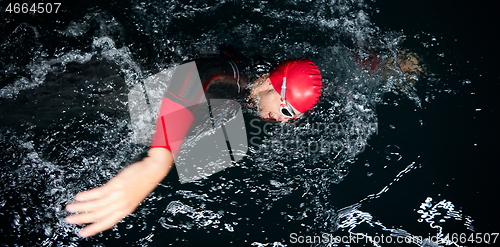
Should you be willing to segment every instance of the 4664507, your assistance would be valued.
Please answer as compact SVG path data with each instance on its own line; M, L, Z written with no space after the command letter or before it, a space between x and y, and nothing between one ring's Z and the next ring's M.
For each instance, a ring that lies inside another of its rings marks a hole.
M18 14L22 13L24 14L31 13L36 14L49 13L58 13L61 3L9 3L6 8L4 12Z

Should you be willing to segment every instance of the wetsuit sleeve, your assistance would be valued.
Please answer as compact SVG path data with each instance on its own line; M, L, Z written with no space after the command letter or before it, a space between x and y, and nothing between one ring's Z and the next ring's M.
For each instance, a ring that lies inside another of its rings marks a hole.
M362 67L372 72L376 70L378 66L381 62L377 55L374 51L371 51L369 56L365 59L361 59L359 56L357 59L358 64Z
M172 153L177 154L184 138L190 127L194 119L193 113L182 103L176 102L169 97L163 97L162 102L156 123L156 128L151 145L151 149L156 147L165 148L171 151Z
M196 108L201 103L206 102L202 87L195 62L191 62L176 67L175 71L164 95L156 121L156 130L151 144L151 148L159 147L168 149L176 156L195 118Z

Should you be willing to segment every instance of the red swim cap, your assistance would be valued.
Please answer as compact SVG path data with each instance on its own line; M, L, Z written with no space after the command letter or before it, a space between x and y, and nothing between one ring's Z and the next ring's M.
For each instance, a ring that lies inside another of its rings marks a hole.
M313 108L318 101L321 94L322 80L319 69L312 61L305 59L292 59L283 62L270 72L269 78L275 90L280 94L281 92L283 82L283 78L286 77L286 93L285 98L294 108L301 112L304 112Z

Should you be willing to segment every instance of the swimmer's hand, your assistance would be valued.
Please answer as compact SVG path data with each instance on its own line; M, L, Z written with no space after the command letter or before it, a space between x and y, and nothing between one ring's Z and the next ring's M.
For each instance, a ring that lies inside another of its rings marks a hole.
M404 50L399 50L397 59L397 63L398 67L402 70L404 74L410 77L413 75L417 76L425 72L421 64L421 58L415 53L408 50L402 49Z
M89 237L111 228L124 218L133 212L138 206L157 186L169 172L173 165L173 160L171 152L166 149L160 148L153 148L148 152L148 157L138 162L131 164L102 186L86 191L78 193L74 198L75 202L67 205L66 210L72 213L78 213L66 217L66 221L71 224L81 224L92 223L84 228L78 233L82 237Z

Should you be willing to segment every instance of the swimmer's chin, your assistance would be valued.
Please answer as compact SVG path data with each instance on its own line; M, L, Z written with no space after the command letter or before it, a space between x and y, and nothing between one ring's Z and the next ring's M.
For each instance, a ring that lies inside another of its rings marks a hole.
M259 113L259 117L263 120L269 122L279 122L286 123L291 119L286 118L282 119L277 119L272 116L271 112L267 113L261 113L263 112Z

